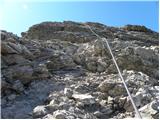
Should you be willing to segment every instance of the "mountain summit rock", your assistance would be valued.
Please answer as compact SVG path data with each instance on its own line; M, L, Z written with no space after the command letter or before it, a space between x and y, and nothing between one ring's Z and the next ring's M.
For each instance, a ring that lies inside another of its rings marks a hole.
M8 119L39 118L45 119L46 118L77 119L89 119L128 118L133 118L136 116L133 108L113 62L110 54L104 43L99 39L81 22L66 21L62 22L44 22L31 26L26 32L22 32L21 37L19 37L12 33L2 30L1 31L1 70L2 74L1 79L1 110L2 118ZM158 103L159 99L159 49L159 33L152 31L144 26L134 25L127 25L123 27L114 27L108 26L98 23L90 22L86 22L91 28L95 32L100 36L106 38L110 45L117 62L122 72L127 85L134 99L135 103L143 118L159 119Z

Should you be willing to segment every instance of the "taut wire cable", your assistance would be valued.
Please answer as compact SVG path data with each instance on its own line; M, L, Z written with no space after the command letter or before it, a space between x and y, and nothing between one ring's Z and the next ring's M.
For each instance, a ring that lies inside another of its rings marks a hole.
M102 40L102 42L105 42L110 53L112 57L114 63L116 67L120 77L126 90L129 97L131 101L133 107L135 111L138 118L142 119L142 118L139 111L138 110L132 97L129 90L128 89L128 88L123 77L118 65L113 54L109 44L106 38L101 38L98 34L93 31L89 25L84 23L85 27L86 25L94 35L97 36L98 39Z

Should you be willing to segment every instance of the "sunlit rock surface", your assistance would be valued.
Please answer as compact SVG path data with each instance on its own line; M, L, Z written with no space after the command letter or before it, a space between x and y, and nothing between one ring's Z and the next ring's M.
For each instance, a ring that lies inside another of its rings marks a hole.
M56 119L78 119L127 118L135 118L136 116L128 96L114 64L105 43L96 37L84 24L70 21L65 21L63 22L44 22L30 27L27 32L22 32L22 37L19 37L2 29L1 33L1 98L2 118L9 119L29 118ZM128 87L132 95L136 105L140 112L143 118L158 119L159 109L158 105L159 97L159 58L158 60L159 50L158 40L159 34L143 26L133 25L128 25L119 28L107 26L99 23L88 22L87 24L98 34L103 37L108 41Z

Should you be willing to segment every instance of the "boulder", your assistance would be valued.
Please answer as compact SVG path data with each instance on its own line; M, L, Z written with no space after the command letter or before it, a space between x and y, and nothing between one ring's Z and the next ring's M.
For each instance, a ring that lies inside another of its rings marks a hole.
M3 59L6 64L9 65L22 64L30 63L30 61L26 59L22 56L17 54L9 54L11 55L3 56L2 57Z
M87 69L90 71L95 72L97 71L97 65L95 60L89 59L88 60L87 59L85 63L86 65L85 64L86 68Z
M30 83L29 82L34 79L32 75L33 75L33 70L31 66L23 66L19 67L15 67L17 68L14 70L11 69L12 73L12 79L17 79L22 80L20 81L24 84Z
M59 105L59 109L66 110L68 110L72 105L66 101L67 102L63 101L65 102L61 102Z
M93 114L98 118L100 118L103 114L103 113L99 111L95 111Z
M47 108L46 110L45 106L41 105L43 106L38 106L33 109L33 117L35 118L39 118L47 114Z
M48 114L46 115L41 119L53 119L54 118L52 114Z
M158 119L159 117L159 107L158 109L159 104L158 101L152 101L152 102L146 105L139 109L140 113L142 117L142 118L151 119Z
M17 54L18 52L11 47L5 42L1 42L1 53L4 54Z
M106 69L108 65L107 62L108 57L110 57L106 51L106 49L103 44L100 40L94 40L93 43L87 43L83 44L78 48L73 57L74 61L78 64L82 65L83 66L88 70L92 72L104 72Z
M70 68L75 67L76 64L74 63L72 58L69 56L62 53L57 53L55 54L50 58L46 64L48 69L55 70L61 69L64 68Z
M33 68L33 75L35 79L42 79L47 78L51 75L50 74L45 64L39 64Z
M97 68L97 72L104 72L105 71L107 66L106 62L102 61L102 59L98 59Z
M123 84L121 81L117 81L117 82L113 80L108 79L110 80L106 80L99 84L98 88L100 91L101 92L106 93L111 96L115 96L113 97L117 96L126 95L127 94Z
M9 42L8 45L19 53L22 53L22 48L20 44L17 44Z
M87 105L96 103L96 102L95 98L91 95L87 94L73 94L73 98L75 98L78 102L79 100L80 104L83 103L81 104Z
M92 90L90 88L87 84L80 84L76 86L75 85L74 90L77 92L83 94L87 93Z
M112 89L113 89L113 88L116 84L116 83L106 80L101 83L100 84L98 87L98 89L102 92L107 92Z
M59 109L59 105L55 104L51 104L53 105L50 104L48 105L47 105L44 107L48 110L46 111L53 112Z
M69 98L71 98L73 94L73 91L69 88L65 88L64 91L64 95L68 97Z
M67 111L63 110L58 110L54 112L53 111L53 115L55 119L66 119L67 117Z

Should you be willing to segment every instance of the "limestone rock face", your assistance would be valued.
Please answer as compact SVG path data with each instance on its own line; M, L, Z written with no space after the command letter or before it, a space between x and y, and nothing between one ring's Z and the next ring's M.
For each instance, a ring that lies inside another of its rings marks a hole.
M62 22L44 22L31 26L26 32L22 32L22 37L19 37L12 33L2 30L1 31L1 103L1 110L2 118L7 119L30 119L34 118L43 119L105 119L113 118L117 119L128 118L132 118L136 117L133 107L118 73L108 49L105 41L97 38L83 23L70 21L66 21ZM159 40L158 42L159 33L152 31L144 26L134 25L128 25L119 28L107 26L99 23L87 22L86 24L90 25L93 31L108 41L127 86L133 97L133 99L143 118L159 118L159 105L157 101L159 100Z

